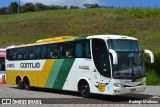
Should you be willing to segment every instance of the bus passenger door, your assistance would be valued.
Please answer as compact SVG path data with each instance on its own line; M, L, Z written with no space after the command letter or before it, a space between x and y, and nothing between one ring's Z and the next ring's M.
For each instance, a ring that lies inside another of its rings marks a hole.
M95 67L95 69L94 67L95 73L93 73L93 85L94 83L97 87L97 91L99 92L94 91L97 93L102 93L107 91L107 85L109 84L111 76L110 65L109 56L109 52L108 54L107 49L105 41L101 39L92 39L92 54Z

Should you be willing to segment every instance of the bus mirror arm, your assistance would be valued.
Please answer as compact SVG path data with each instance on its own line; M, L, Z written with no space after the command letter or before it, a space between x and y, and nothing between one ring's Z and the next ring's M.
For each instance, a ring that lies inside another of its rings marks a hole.
M148 53L151 59L151 63L154 63L154 57L153 53L149 50L146 50L145 48L144 53Z
M111 49L109 49L109 53L111 53L113 57L113 64L118 64L118 57L116 51L115 51Z

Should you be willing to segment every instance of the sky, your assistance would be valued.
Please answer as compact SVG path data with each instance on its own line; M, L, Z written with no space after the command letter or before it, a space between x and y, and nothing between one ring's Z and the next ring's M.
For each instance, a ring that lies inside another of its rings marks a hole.
M82 5L86 3L95 4L95 3L103 6L123 7L159 7L160 9L160 0L20 0L21 1L21 5L23 5L28 2L35 3L42 3L46 5L60 5L64 6L64 5L68 6L72 5L81 6L79 7L84 6ZM0 0L0 8L2 7L6 7L10 5L11 2L18 2L19 0Z

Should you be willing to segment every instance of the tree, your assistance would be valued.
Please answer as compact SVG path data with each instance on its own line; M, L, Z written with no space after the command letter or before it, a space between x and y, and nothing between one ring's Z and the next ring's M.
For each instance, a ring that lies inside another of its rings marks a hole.
M51 5L50 8L50 10L56 10L67 9L67 6L63 6L55 5Z
M35 6L36 11L49 10L50 8L50 7L41 3L36 3Z
M101 6L97 4L84 4L83 6L87 8L100 8Z
M3 7L1 8L0 9L0 15L5 15L6 13L6 9L7 8Z
M12 2L8 8L6 10L7 14L17 14L18 9L18 5L17 2Z
M34 12L35 11L35 7L34 4L30 3L27 3L23 6L21 6L21 12Z
M70 6L70 9L79 9L79 7L77 6Z

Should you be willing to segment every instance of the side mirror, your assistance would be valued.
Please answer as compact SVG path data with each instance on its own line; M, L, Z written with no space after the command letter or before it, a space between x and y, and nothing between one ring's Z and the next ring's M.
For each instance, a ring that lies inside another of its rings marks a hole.
M145 48L144 53L146 53L150 55L151 63L154 63L154 57L153 53L149 50L146 50Z
M113 64L118 64L118 57L116 51L115 51L111 49L109 49L109 53L111 53L113 57Z

